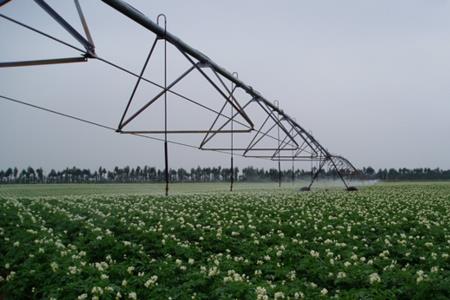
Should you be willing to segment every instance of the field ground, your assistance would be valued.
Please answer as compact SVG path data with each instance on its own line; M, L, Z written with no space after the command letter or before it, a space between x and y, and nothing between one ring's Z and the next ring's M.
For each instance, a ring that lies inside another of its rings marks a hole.
M107 183L105 184L18 184L0 185L0 196L23 197L57 196L80 195L140 195L163 195L165 185L161 183ZM225 192L229 191L230 183L221 182L219 183L170 183L170 194L198 193L213 192ZM238 182L234 184L234 191L269 191L278 190L278 183L271 182L249 183ZM343 184L339 181L334 181L320 180L314 184L313 189L343 189ZM283 182L281 189L284 190L296 191L303 187L308 185L310 181L297 181L293 184L292 182ZM360 187L371 186L375 182L354 182L353 185Z
M163 195L165 185L157 183L116 183L110 184L105 184L16 184L6 185L0 186L0 195L9 196L24 196L28 197L43 196L85 195L106 195L110 194L133 195L144 195L148 194L155 195ZM170 185L170 194L214 192L229 191L229 183L175 183ZM234 186L235 191L252 190L271 190L278 186L274 183L239 183ZM285 183L282 188L293 188L291 183ZM295 184L297 186L303 186L303 182Z
M314 192L300 193L295 191L305 183L284 183L280 190L275 183L236 184L237 193L227 193L228 184L172 184L173 197L162 197L163 184L21 185L0 185L0 299L169 299L305 299L334 297L344 299L450 299L450 183L384 183L364 187L358 192L344 192L333 183L323 181Z
M73 195L105 195L109 194L134 195L163 195L165 184L155 183L108 183L106 184L20 184L0 185L0 195L16 197L56 196ZM230 187L229 183L174 183L170 185L170 194L216 192L224 192L228 191ZM234 191L249 191L272 190L278 188L278 183L269 182L259 183L239 183L234 184ZM282 183L282 189L293 190L298 189L310 183L306 181L298 181L293 184L289 182ZM320 181L313 187L322 188L327 187L331 188L336 187L342 187L342 182L333 181Z

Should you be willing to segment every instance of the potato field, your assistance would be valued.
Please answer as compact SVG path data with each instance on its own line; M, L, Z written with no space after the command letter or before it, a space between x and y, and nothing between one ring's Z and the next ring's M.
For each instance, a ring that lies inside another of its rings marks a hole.
M141 194L28 195L0 194L0 299L303 299L450 299L450 183L380 184L351 193L335 190L318 190L302 194L292 189L261 191L182 193L169 197Z

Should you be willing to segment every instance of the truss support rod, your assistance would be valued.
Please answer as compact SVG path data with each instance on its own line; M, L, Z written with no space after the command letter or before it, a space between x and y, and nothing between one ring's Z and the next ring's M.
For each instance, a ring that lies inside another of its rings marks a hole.
M195 66L191 66L191 67L171 83L168 85L160 92L130 117L122 123L122 127L118 128L118 132L121 132L123 127L124 127L141 113L148 107L156 101L168 91L185 77L192 71L195 69Z
M271 108L272 107L275 105L270 106L264 107L261 103L257 101L260 106L272 119L277 125L278 126L283 130L285 134L289 136L290 141L296 146L294 147L298 147L298 143L296 141L291 135L285 126L281 123L280 118L276 118L274 117L274 113L277 113L278 117L280 114L280 110ZM286 120L289 120L285 118L283 118Z
M224 134L226 133L230 133L231 131L227 129L228 130L167 130L168 135L169 134L206 134L211 133L216 134L220 133ZM166 132L163 130L115 130L120 133L135 134L163 134ZM238 132L241 133L247 133L252 131L248 129L244 129L242 130L234 130L234 133ZM211 150L208 148L196 147L203 150ZM268 149L271 150L273 149Z
M348 191L349 187L346 182L338 168L332 157L330 157L331 164L333 165L339 177L345 186Z
M232 94L230 96L231 100L230 98L232 105L234 102L234 104L237 108L237 110L242 111L243 116L251 121L247 115L246 114L244 110L241 106L239 102L235 99L234 95L230 91L222 79L214 68L211 68L217 78L224 88L228 94ZM237 87L232 80L231 83L234 87L235 88L231 88L235 90ZM253 128L253 123L250 122L252 125ZM233 74L235 74L234 72Z
M290 150L292 151L297 150L300 146L300 145L295 148L290 148L286 149L286 145L287 147L289 144L289 142L285 142L288 137L289 136L285 136L281 141L280 143L279 141L279 146L273 154L273 158L274 157L281 154L279 153L283 150ZM291 133L294 129L292 128L288 131ZM299 134L296 134L291 137L294 138ZM292 153L293 156L293 151Z
M205 141L208 140L209 133L214 131L213 129L217 122L220 116L222 115L225 108L227 104L227 101L225 101L222 107L218 113L217 114L207 133L204 137L201 143L200 142L200 147L205 144ZM236 89L232 89L232 90L230 93L230 97L231 97L235 90ZM218 132L219 132L222 127L214 133L214 135ZM233 117L234 116L231 116L231 121Z
M309 191L311 187L319 175L326 162L327 162L327 158L326 158L319 162L319 167L315 173L313 175L312 168L311 170L312 178L310 184L308 185L308 189Z
M88 58L84 57L74 57L70 58L65 58L51 59L37 60L25 61L5 62L1 62L0 64L0 68L7 67L19 67L28 66L45 65L60 64L73 63L86 62Z
M191 62L194 66L203 76L216 90L219 94L221 94L223 98L231 104L236 110L240 112L241 116L245 119L252 129L254 128L254 125L250 118L247 115L244 110L241 110L234 102L229 100L227 96L217 85L202 69L202 68L199 66L204 65L201 61L197 63L194 62L185 52L181 51L181 52L187 59L187 60ZM212 68L212 67L208 65L208 67Z
M80 19L81 22L87 39L92 46L95 47L87 22L80 4L79 1L80 0L74 0Z
M50 6L43 0L33 0L45 11L57 22L68 32L80 43L83 45L87 52L90 56L95 57L95 48L93 44L92 44L85 38L76 30Z
M235 111L231 119L224 115L221 116L225 116L227 119L228 120L217 129L218 132L214 132L205 140L201 143L199 148L203 150L208 150L212 148L204 148L204 144L205 146L217 133L222 132L223 132L222 129L226 127L231 121L233 119L234 121L235 122L241 125L242 125L242 123L238 121L234 120L233 118L237 116L240 113ZM246 103L243 107L244 110L253 100L254 99L252 99ZM250 128L245 132L250 132L254 130ZM235 130L235 132L242 132L245 130Z
M156 38L155 38L148 55L142 68L138 78L136 82L128 102L126 107L122 115L118 128L122 128L122 124L130 106L138 87L141 81L146 68L153 52L157 43L158 39Z
M266 132L263 132L260 138L259 136L258 136L260 132L262 132L262 128L264 127L268 120L269 120L270 116L268 115L250 142L246 149L244 153L244 155L249 151L264 137L276 126L276 124L272 125ZM255 139L258 137L258 141L257 139L255 143Z

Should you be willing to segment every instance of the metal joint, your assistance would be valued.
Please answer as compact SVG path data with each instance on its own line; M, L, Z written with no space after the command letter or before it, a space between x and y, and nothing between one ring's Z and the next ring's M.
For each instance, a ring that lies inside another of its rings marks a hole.
M211 68L211 65L207 62L203 62L199 61L196 65L200 68Z
M162 13L158 15L156 20L157 25L163 28L163 30L164 31L160 34L157 34L157 39L166 39L167 29L167 18L165 14ZM162 27L160 24L160 18L163 18L164 24L164 26Z

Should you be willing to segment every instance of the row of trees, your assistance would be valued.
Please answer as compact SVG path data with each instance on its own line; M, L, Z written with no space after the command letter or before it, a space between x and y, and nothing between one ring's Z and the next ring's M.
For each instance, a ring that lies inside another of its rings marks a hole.
M395 168L387 169L379 169L376 173L373 168L370 167L362 169L362 173L367 175L368 177L381 180L399 181L414 180L450 180L450 170L443 170L439 168L432 169L430 168L417 168L411 169L405 168L393 169Z
M19 171L17 167L4 170L0 170L0 183L86 183L91 182L95 183L108 182L121 182L125 183L132 182L162 182L165 178L164 170L156 169L158 168L148 166L132 168L128 166L123 168L115 167L111 170L101 167L93 171L89 169L82 169L74 167L57 171L52 168L48 174L44 172L42 168L35 169L29 167ZM169 174L171 181L182 182L209 182L230 180L231 172L231 168L223 168L219 166L211 168L193 168L189 171L183 168L174 169L170 169ZM234 168L234 178L238 178L239 174L239 168Z
M127 166L123 168L116 167L112 170L107 170L101 167L93 171L89 169L81 169L76 167L68 168L58 171L52 169L46 174L42 168L34 169L30 167L20 170L17 167L4 170L0 170L0 183L87 183L120 182L124 183L133 182L160 182L164 181L164 171L156 168L148 166L132 168ZM377 171L370 167L362 169L360 174L355 179L403 180L450 180L450 170L423 168L409 169L405 168L395 169L380 169ZM209 167L203 168L199 167L188 170L181 168L169 170L170 180L173 182L212 182L229 181L231 176L231 169L219 167ZM242 169L241 171L237 168L233 169L235 181L277 181L280 176L277 169L254 168L250 166ZM282 180L287 181L301 179L306 179L311 177L311 171L305 171L297 168L293 173L292 170L283 170L281 174ZM320 177L325 178L337 178L337 174L332 170L322 170Z

